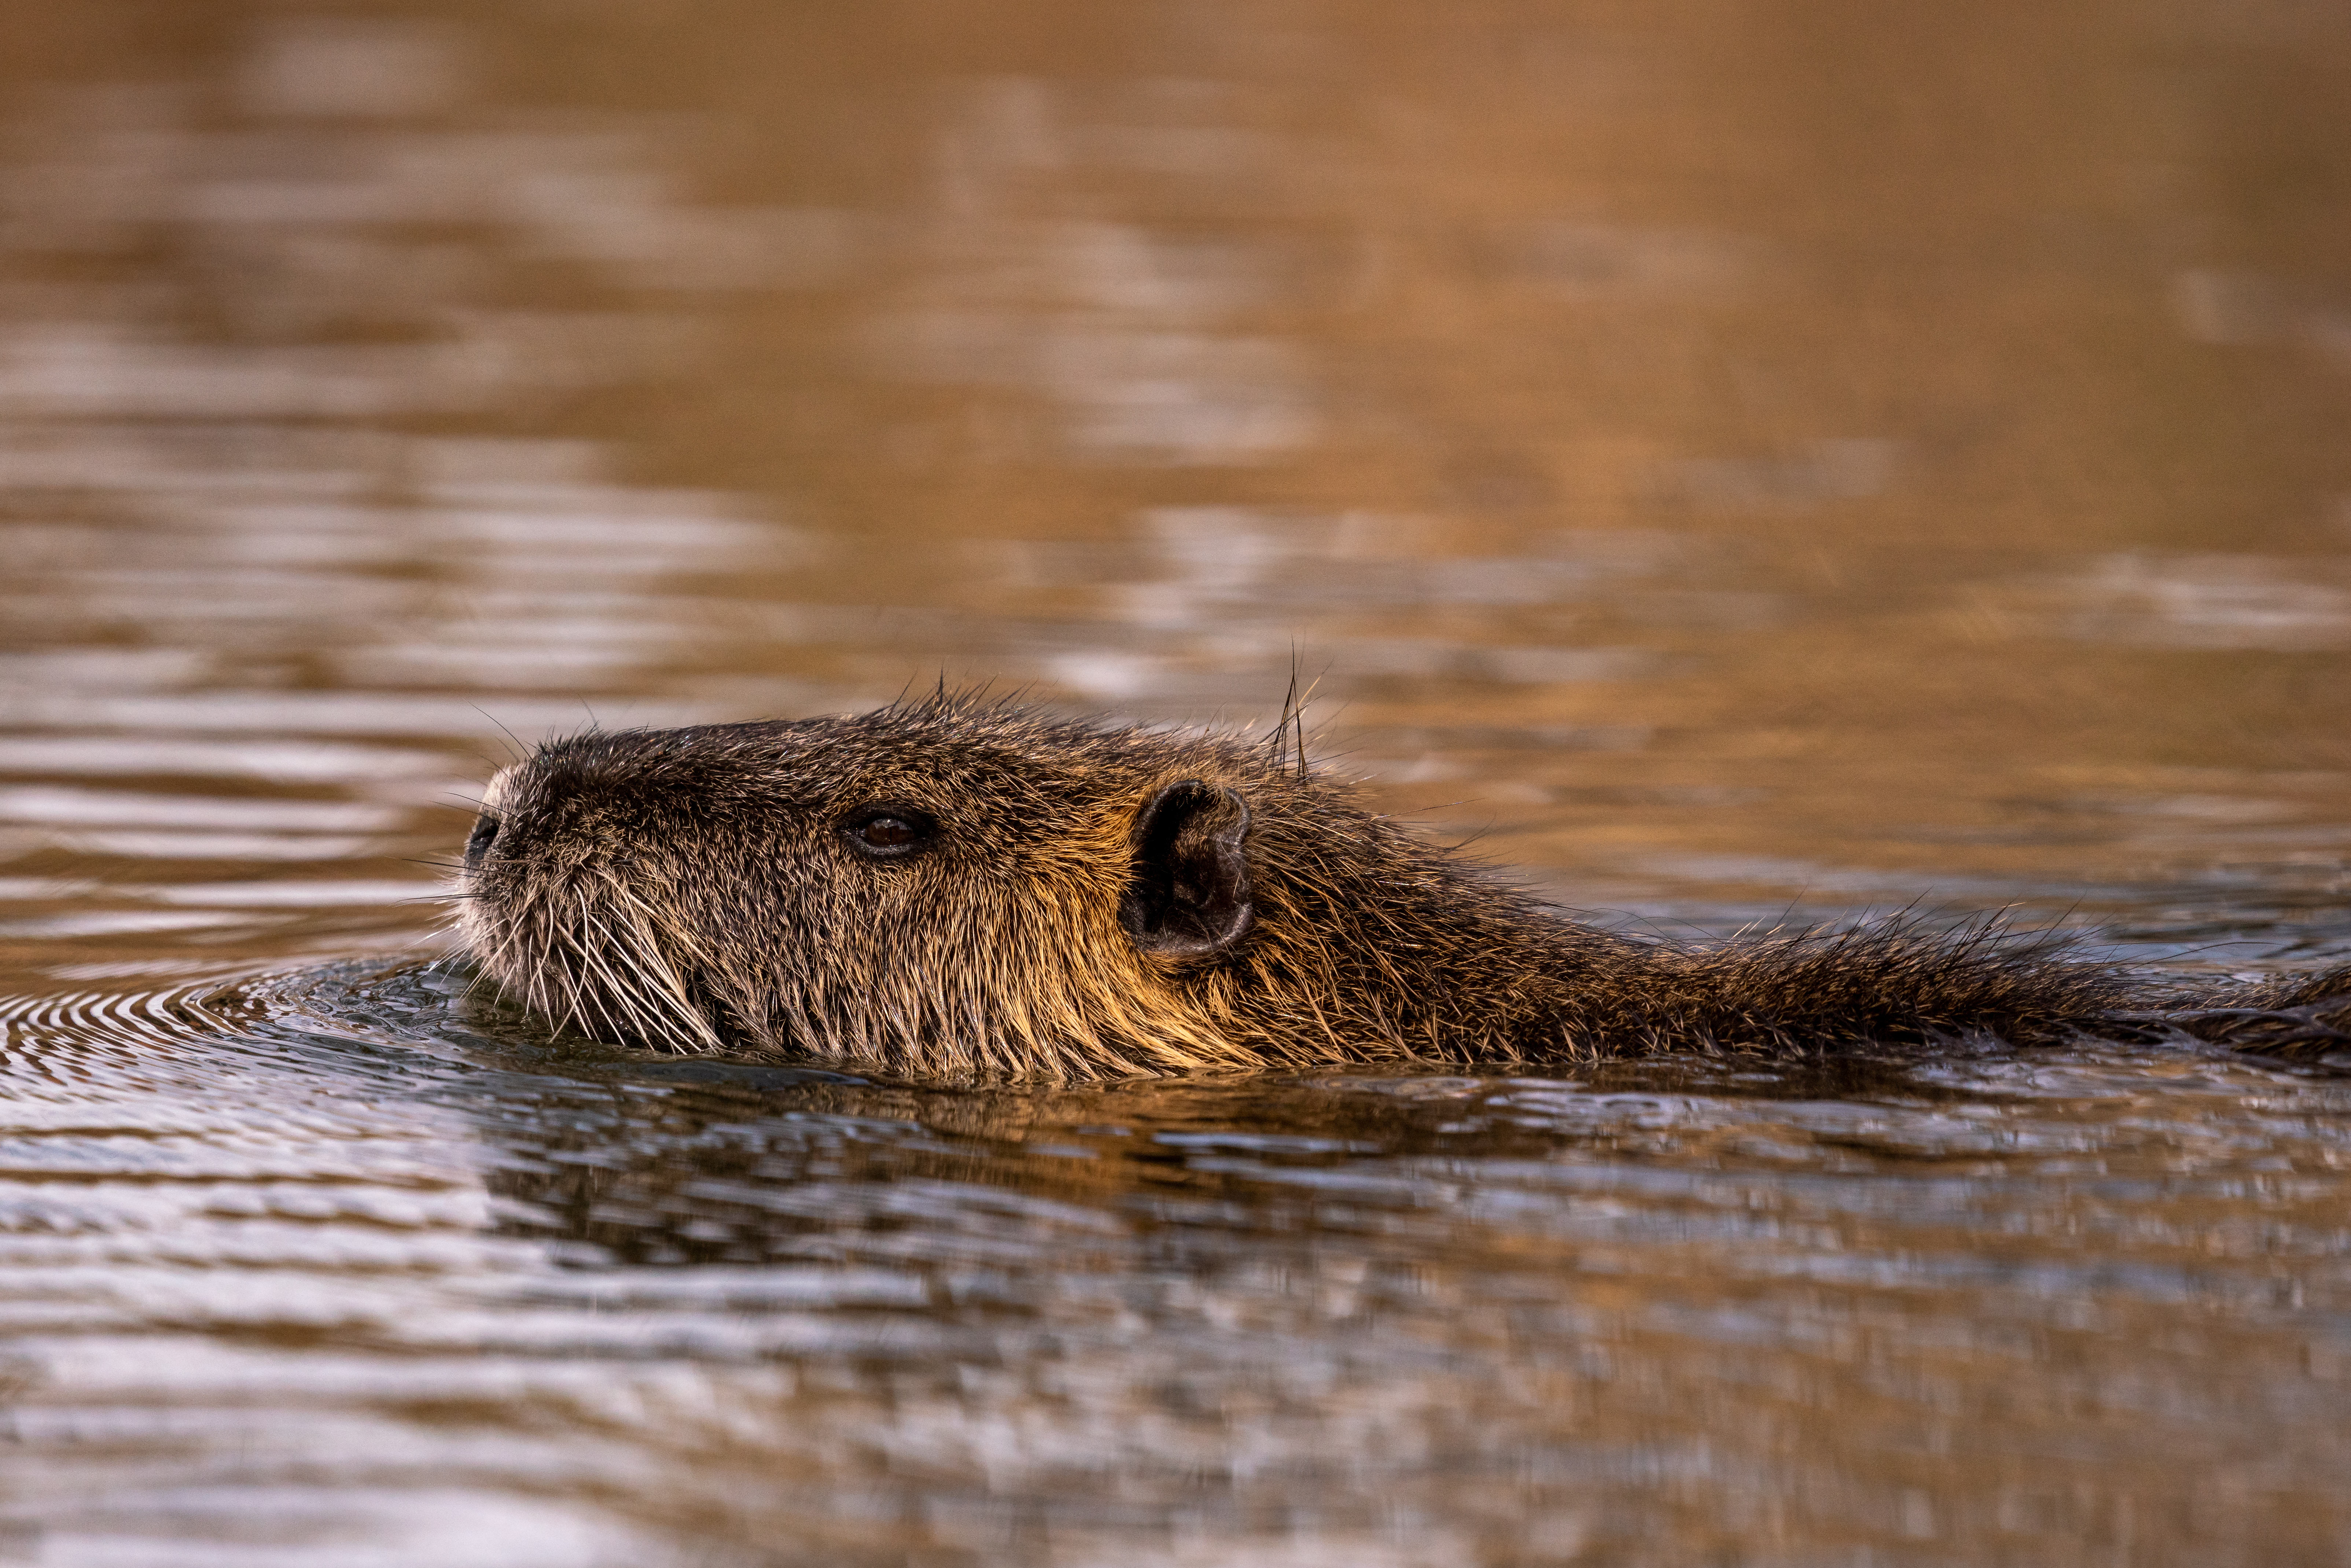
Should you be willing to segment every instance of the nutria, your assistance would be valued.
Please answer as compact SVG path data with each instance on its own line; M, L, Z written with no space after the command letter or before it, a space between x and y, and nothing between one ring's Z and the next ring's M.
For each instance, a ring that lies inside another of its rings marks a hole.
M2351 1047L2351 966L2297 980L2156 992L1983 925L1939 936L1903 924L1690 948L1582 925L1359 804L1347 782L1308 763L1290 721L1268 740L1072 723L1006 703L946 694L853 716L587 734L549 742L493 779L458 873L459 927L483 977L548 1021L622 1044L773 1052L912 1075L1093 1077L1361 1062L1569 1062L1677 1050L1817 1054L1864 1044L1990 1037L2022 1044L2094 1034L2138 1040L2177 1031L2249 1049L2322 1053Z

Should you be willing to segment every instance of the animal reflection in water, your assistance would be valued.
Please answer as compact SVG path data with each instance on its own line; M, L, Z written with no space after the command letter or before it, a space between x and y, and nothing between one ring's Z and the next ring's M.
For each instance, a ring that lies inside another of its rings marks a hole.
M2320 1054L2351 1046L2351 970L2200 989L2150 988L1980 923L1952 935L1901 923L1691 947L1576 924L1359 802L1348 782L1307 762L1294 718L1265 739L1065 722L1003 702L945 694L852 716L587 734L550 742L493 778L457 876L458 926L483 977L546 1021L619 1044L774 1055L914 1076L1063 1080L1354 1063L1573 1063L1672 1051L1817 1056L1868 1044L2189 1036L2249 1051Z
M512 1233L590 1244L619 1263L663 1266L967 1256L975 1231L1064 1272L1130 1268L1143 1241L1131 1205L1164 1198L1180 1210L1214 1197L1221 1226L1295 1240L1302 1214L1326 1201L1316 1174L1352 1171L1347 1203L1409 1214L1430 1200L1426 1161L1459 1178L1468 1159L1507 1188L1513 1168L1547 1169L1565 1154L1636 1141L1715 1147L1728 1129L1755 1134L1776 1148L1809 1136L1778 1111L1827 1103L1900 1103L1918 1114L1997 1103L1978 1088L1924 1080L1898 1059L1840 1058L1782 1065L1761 1076L1745 1063L1682 1056L1599 1063L1578 1071L1565 1114L1559 1100L1505 1072L1167 1077L1111 1084L960 1084L871 1081L820 1071L724 1061L637 1061L552 1084L531 1058L531 1112L499 1124L507 1155L487 1176ZM1448 1267L1472 1267L1471 1230L1447 1230ZM1655 1116L1695 1096L1705 1108L1662 1134ZM1521 1238L1485 1262L1508 1269ZM1415 1253L1413 1269L1438 1266Z

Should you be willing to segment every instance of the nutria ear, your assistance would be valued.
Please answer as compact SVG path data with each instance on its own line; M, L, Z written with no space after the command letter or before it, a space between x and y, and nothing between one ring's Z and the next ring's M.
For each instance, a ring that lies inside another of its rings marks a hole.
M1164 788L1139 813L1133 833L1130 883L1119 911L1126 931L1144 952L1173 957L1203 956L1228 949L1249 932L1253 919L1250 883L1242 847L1251 819L1247 804L1237 792L1196 779L1186 779Z

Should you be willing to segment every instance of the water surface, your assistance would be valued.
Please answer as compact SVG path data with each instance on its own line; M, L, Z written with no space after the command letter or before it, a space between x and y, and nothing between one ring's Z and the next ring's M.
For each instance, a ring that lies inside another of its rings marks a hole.
M2294 1068L2151 1047L1764 1071L1698 1062L1525 1077L1367 1074L994 1092L868 1082L779 1064L670 1062L546 1037L457 995L434 895L482 779L519 744L580 727L845 711L946 676L1134 721L1265 725L1301 669L1325 764L1596 921L1684 935L1889 909L2015 909L2155 973L2255 975L2351 955L2351 23L2296 3L1986 5L1930 16L1830 3L1566 3L792 7L33 1L0 19L0 1202L3 1559L47 1563L1171 1563L2330 1562L2351 1560L2351 1105L2339 1063Z

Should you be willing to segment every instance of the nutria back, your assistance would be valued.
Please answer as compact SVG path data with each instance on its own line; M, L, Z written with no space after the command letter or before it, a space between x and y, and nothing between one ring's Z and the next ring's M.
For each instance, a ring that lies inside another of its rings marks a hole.
M1560 1062L1665 1051L1810 1052L1983 1034L2022 1044L2093 1031L2138 1036L2172 1030L2273 1049L2324 1051L2351 1044L2351 967L2305 980L2192 994L2137 992L2111 971L2001 937L1990 925L1940 938L1897 925L1691 949L1582 926L1360 803L1348 781L1307 764L1284 730L1267 740L1061 721L1010 704L944 695L852 716L580 735L549 743L492 779L458 874L459 927L483 977L550 1022L621 1044L781 1053L919 1075L1095 1077L1352 1062Z

